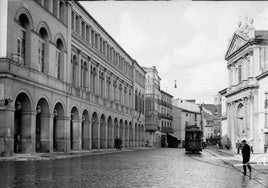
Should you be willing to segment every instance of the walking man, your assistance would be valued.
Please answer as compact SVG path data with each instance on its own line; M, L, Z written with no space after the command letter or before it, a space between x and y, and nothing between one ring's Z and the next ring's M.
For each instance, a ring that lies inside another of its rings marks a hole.
M244 139L242 142L242 149L243 165L244 175L248 174L247 173L246 171L248 170L245 168L249 167L248 168L251 175L251 167L249 163L250 159L250 147L246 142Z

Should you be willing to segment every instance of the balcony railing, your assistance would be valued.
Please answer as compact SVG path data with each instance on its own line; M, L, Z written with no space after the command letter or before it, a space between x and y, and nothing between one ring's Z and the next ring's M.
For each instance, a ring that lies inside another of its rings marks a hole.
M163 127L161 130L162 133L173 133L173 128L169 127Z
M163 114L159 113L158 117L159 115L159 118L167 119L172 121L173 120L173 116L172 116L168 114Z

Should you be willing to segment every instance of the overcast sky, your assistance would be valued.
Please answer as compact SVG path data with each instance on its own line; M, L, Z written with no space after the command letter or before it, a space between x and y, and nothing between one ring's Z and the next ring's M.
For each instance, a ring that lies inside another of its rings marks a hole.
M237 24L240 19L248 16L254 19L255 28L261 30L268 30L268 2L256 2L252 1L238 2L204 2L176 1L140 2L90 1L92 2L80 2L88 11L103 27L127 52L132 58L137 60L140 65L147 67L156 66L161 78L161 89L168 92L176 98L189 99L196 99L198 103L214 103L214 96L221 90L227 87L228 76L227 71L226 62L224 58L230 39L237 28ZM177 80L177 89L174 88L174 80Z

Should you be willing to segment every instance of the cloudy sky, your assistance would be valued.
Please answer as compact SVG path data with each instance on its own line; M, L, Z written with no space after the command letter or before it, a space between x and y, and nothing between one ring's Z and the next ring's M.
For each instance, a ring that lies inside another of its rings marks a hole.
M252 1L238 2L213 2L209 1L205 2L175 1L161 2L140 2L90 1L92 2L80 2L88 11L103 27L128 53L132 58L137 60L140 65L147 67L156 66L161 78L161 89L171 94L176 98L189 99L196 99L198 103L213 103L217 92L227 87L228 76L226 65L224 58L230 40L237 27L238 21L248 16L254 19L255 28L261 30L268 30L268 2L256 2ZM174 88L174 80L177 80L177 89Z

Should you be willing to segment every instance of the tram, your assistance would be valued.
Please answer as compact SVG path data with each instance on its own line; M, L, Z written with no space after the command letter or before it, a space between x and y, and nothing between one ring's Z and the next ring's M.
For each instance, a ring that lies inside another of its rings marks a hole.
M196 125L192 125L190 126L186 126L185 133L185 149L186 153L189 152L193 153L197 153L201 151L202 151L202 131Z

